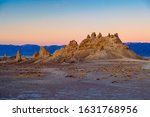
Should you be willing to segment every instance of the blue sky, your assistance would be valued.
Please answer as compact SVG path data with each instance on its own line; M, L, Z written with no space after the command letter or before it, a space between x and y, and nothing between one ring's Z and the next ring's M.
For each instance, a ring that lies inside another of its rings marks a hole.
M0 0L0 43L10 43L15 44L13 43L20 44L26 43L49 44L61 44L66 43L70 40L74 39L80 42L81 39L83 39L85 35L94 31L98 33L98 32L102 32L105 36L108 32L113 33L118 32L124 41L131 41L150 42L150 22L149 24L150 18L150 0Z

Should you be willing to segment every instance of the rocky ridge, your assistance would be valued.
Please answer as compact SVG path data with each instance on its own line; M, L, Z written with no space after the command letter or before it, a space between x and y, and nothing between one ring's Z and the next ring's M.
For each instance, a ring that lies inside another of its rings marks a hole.
M87 35L87 36L84 40L83 39L79 45L75 40L70 41L69 44L60 49L55 51L54 54L51 55L47 49L42 46L40 47L40 51L33 54L32 58L26 58L25 56L21 56L21 54L20 50L18 50L16 55L15 58L11 58L10 56L10 60L16 60L14 61L19 62L23 61L27 62L30 60L34 63L38 63L57 62L61 63L66 62L89 61L103 59L121 59L125 58L134 59L144 59L131 50L121 41L118 35L118 33L112 34L109 33L107 36L103 36L100 32L97 36L95 32L94 31L91 35ZM3 59L5 61L7 60L7 56L5 55Z
M61 49L56 51L55 52L52 57L53 60L64 61L73 60L71 59L78 60L87 60L104 59L118 59L125 58L138 59L142 59L142 57L141 57L132 51L125 45L123 44L118 35L118 33L112 34L109 33L107 36L102 36L102 35L100 32L97 36L95 32L94 32L90 35L92 36L88 35L78 46L78 43L74 40L70 41L70 42L68 45Z

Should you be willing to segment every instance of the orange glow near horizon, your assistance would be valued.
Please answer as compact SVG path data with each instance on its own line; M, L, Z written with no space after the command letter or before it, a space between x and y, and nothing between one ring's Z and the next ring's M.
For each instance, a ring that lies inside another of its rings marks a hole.
M79 43L89 34L93 32L99 33L100 31L105 37L109 33L113 34L118 32L120 39L124 42L150 42L150 16L149 12L150 12L149 4L144 0L140 1L141 0L130 1L132 0L127 0L123 3L117 0L113 0L113 2L109 0L94 0L96 1L90 0L86 3L80 0L73 0L67 3L66 0L62 0L62 2L58 1L51 1L51 0L43 2L44 0L38 2L35 0L29 3L24 0L15 3L11 1L2 4L2 6L0 2L0 44L15 44L19 45L26 44L51 45L61 45L68 44L70 40L75 40ZM109 8L107 7L109 4Z
M79 43L84 39L85 39L88 34L88 32L86 35L85 33L81 34L75 34L69 33L65 35L66 34L56 34L56 36L54 35L31 35L31 36L20 34L19 36L19 33L16 37L13 32L12 36L10 33L9 36L0 37L1 42L0 44L14 44L18 45L29 44L46 45L65 45L69 43L69 41L74 40L75 40ZM130 32L129 34L125 33L119 33L119 35L120 39L124 42L150 42L150 37L148 35L144 35L144 31L143 34L138 34L142 32L137 33L139 32L132 33L134 32ZM108 33L103 34L103 36L106 36ZM93 33L92 32L90 33L89 34ZM113 34L116 32L112 33Z

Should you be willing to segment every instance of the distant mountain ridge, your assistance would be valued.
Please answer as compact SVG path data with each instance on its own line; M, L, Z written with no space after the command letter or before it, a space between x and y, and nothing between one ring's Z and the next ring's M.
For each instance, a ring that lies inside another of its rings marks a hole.
M5 52L7 56L13 56L17 54L15 53L19 50L20 50L22 55L27 56L32 56L35 52L39 52L40 48L40 46L38 45L27 44L23 45L0 45L0 56L4 56ZM44 46L51 54L55 52L54 51L59 49L65 46L53 45L49 45L51 46Z
M23 45L0 45L0 56L4 56L5 52L7 56L13 56L17 54L15 53L19 50L20 50L22 55L27 56L32 56L37 50L37 53L40 49L40 46L38 45L30 44L27 44ZM132 50L136 53L144 57L150 57L150 43L136 43L138 42L134 43L133 42L131 43L129 42L124 44L126 45ZM62 44L62 46L56 45L52 45L48 46L44 46L52 55L55 51L56 50L57 50L64 47Z
M136 53L144 57L150 57L150 43L145 43L137 42L135 43L131 42L133 43L129 42L127 43L125 43L128 47Z

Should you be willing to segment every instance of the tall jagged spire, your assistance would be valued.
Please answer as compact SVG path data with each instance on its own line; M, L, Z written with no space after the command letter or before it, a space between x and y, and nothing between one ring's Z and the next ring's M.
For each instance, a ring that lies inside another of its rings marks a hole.
M87 39L91 38L90 37L90 35L87 35Z
M97 37L100 38L102 37L102 34L100 32Z
M15 60L18 62L19 62L23 59L21 59L21 54L20 50L18 50L16 56Z
M91 35L92 40L94 38L96 38L96 33L94 31Z

